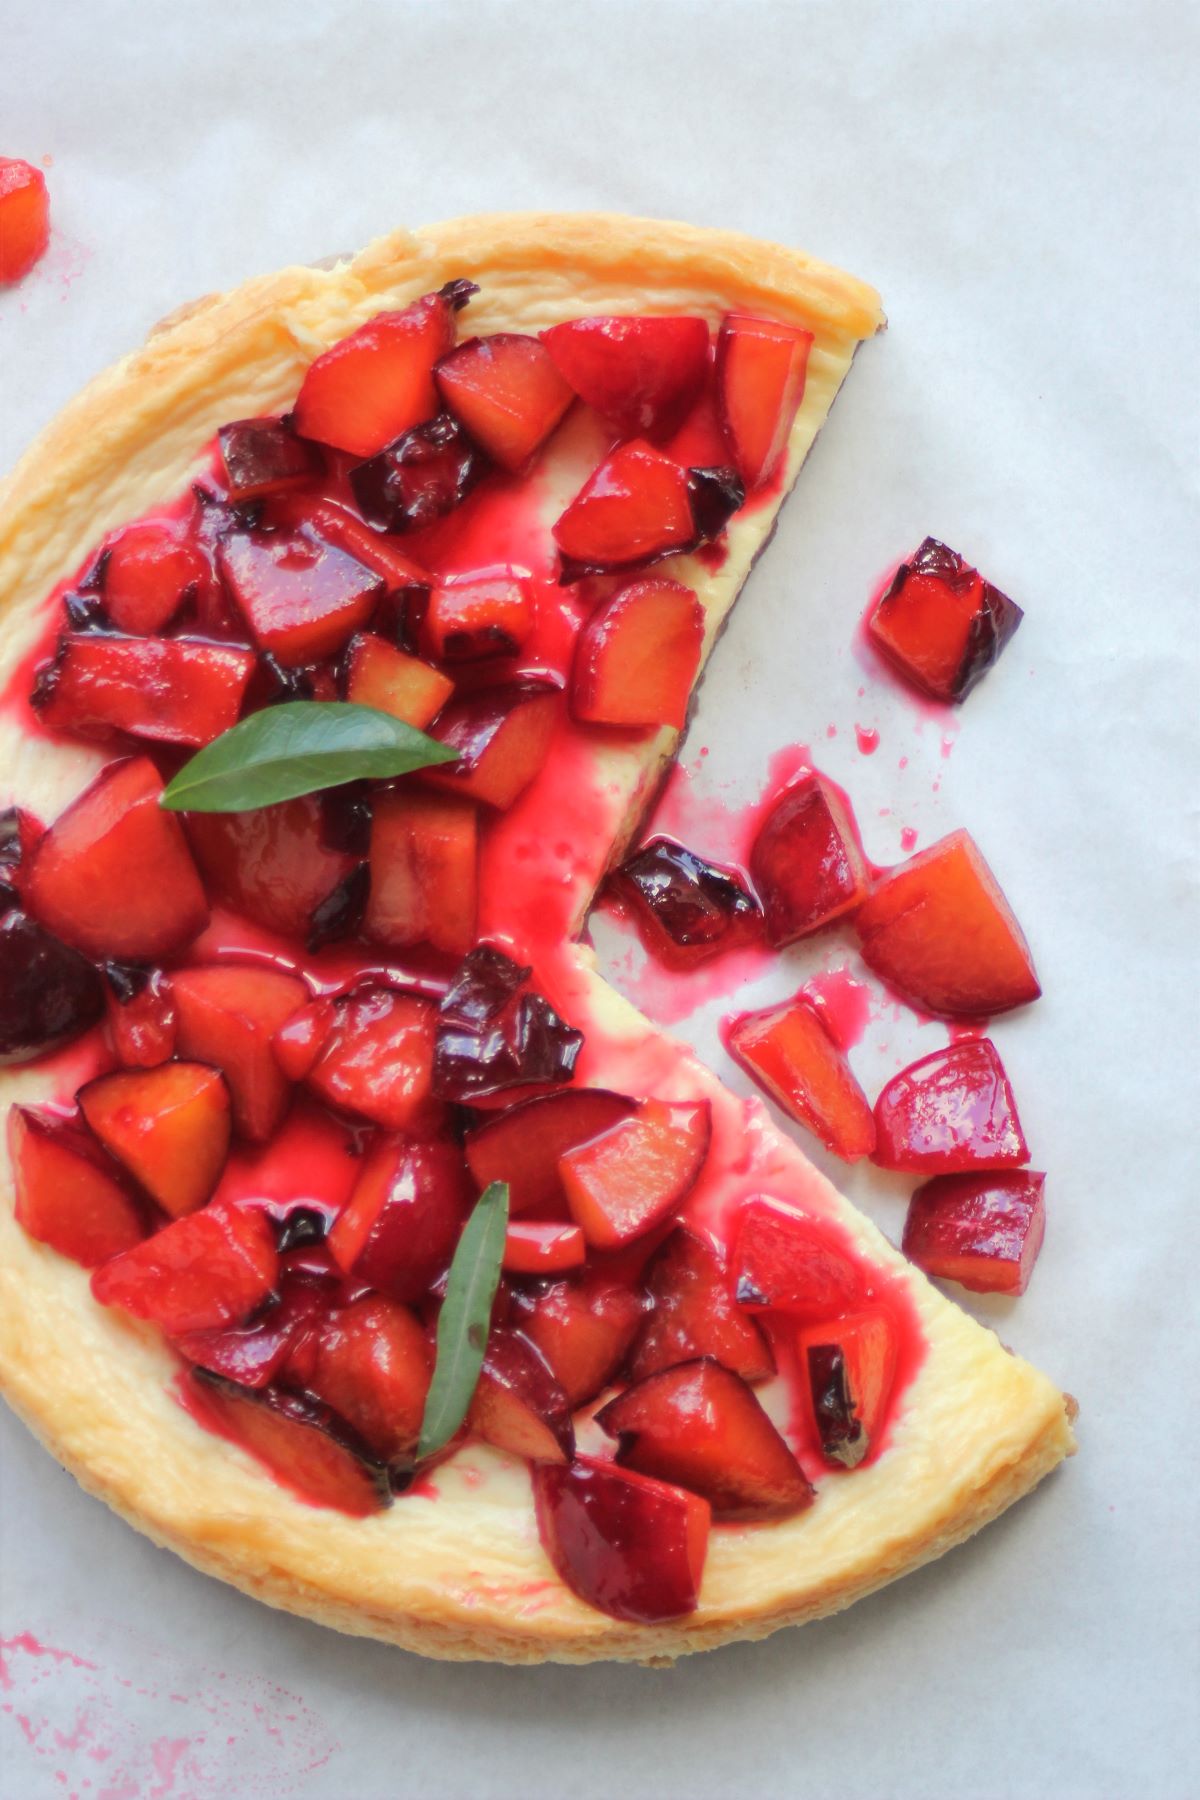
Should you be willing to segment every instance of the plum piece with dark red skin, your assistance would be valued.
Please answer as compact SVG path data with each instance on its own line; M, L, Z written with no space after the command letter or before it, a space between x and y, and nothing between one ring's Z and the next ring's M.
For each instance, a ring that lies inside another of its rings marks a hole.
M416 1448L433 1367L433 1354L427 1331L409 1308L386 1296L373 1294L331 1311L318 1320L290 1352L281 1380L317 1397L351 1425L383 1463L410 1463Z
M534 1463L568 1463L574 1452L574 1432L569 1402L538 1347L520 1332L506 1329L491 1332L478 1384L466 1420L468 1431L493 1445Z
M532 1276L550 1276L581 1267L586 1259L586 1243L581 1230L576 1225L552 1221L514 1220L507 1228L502 1265L506 1272Z
M172 976L172 991L177 1014L177 1048L179 1055L220 1068L230 1087L236 1131L252 1142L265 1142L274 1135L290 1103L291 1087L273 1054L273 1034L309 997L304 982L278 971L245 964L224 963L176 970Z
M312 444L298 437L283 418L256 417L232 422L218 429L218 443L231 499L237 502L256 500L304 485L322 473L322 459Z
M433 1098L434 1049L438 1010L430 999L369 983L337 1001L330 1029L306 1078L309 1088L328 1104L360 1116L391 1131L403 1130L424 1133L438 1125L442 1111Z
M790 1516L810 1505L815 1496L796 1459L746 1382L712 1358L699 1358L661 1371L631 1386L597 1413L596 1424L620 1442L615 1459L621 1466L686 1488L710 1502L714 1519L743 1522L771 1520Z
M242 1386L197 1367L183 1376L185 1403L201 1424L248 1451L281 1483L309 1503L335 1509L356 1517L365 1517L389 1506L391 1497L386 1471L371 1455L367 1445L331 1409L308 1397Z
M543 1354L573 1409L591 1401L609 1383L620 1366L646 1314L648 1302L641 1292L592 1270L578 1277L513 1289L513 1320Z
M669 726L681 730L700 661L704 638L704 614L693 590L673 580L650 578L625 584L591 614L578 635L573 662L570 701L573 718L583 722L630 728Z
M546 761L562 712L561 690L555 680L530 676L516 682L454 697L442 710L431 729L431 736L457 753L455 763L425 770L424 782L500 810L508 809L533 781Z
M164 786L152 762L141 757L109 763L92 784L55 821L38 845L31 862L25 893L29 911L49 930L93 958L153 962L189 943L208 924L208 903L178 819L159 805Z
M836 1314L862 1302L863 1286L858 1267L833 1241L831 1225L810 1217L767 1195L745 1201L737 1217L730 1263L737 1303L752 1311L777 1310L813 1318Z
M7 1131L15 1194L14 1217L30 1237L92 1270L142 1241L146 1228L143 1212L116 1165L103 1158L93 1140L74 1121L39 1108L15 1105L9 1109Z
M430 725L454 692L454 682L441 671L402 650L375 633L358 634L348 646L344 668L344 698L354 703L374 707L423 730Z
M854 917L864 961L909 1002L937 1015L980 1018L1027 1004L1039 996L1041 989L1025 937L996 879L970 835L960 829L884 875Z
M873 1159L881 1168L912 1171L931 1176L984 1168L1018 1167L1030 1160L1012 1089L994 1044L987 1038L954 1043L909 1065L886 1084L875 1102L876 1144Z
M332 943L354 936L359 932L365 915L370 883L369 869L364 861L350 872L313 911L306 938L306 948L313 953Z
M418 634L418 648L431 661L450 664L516 655L528 640L536 619L529 577L513 570L503 568L462 577L434 586L422 611Z
M563 581L573 581L583 574L640 566L693 548L718 536L745 496L734 471L688 470L643 440L635 440L616 447L595 470L553 526L553 535L563 561Z
M572 1465L541 1464L533 1469L534 1496L541 1541L560 1578L583 1602L621 1621L655 1623L692 1613L697 1606L712 1514L707 1502L685 1490L590 1457L580 1457Z
M28 1062L94 1026L104 1013L104 991L98 972L90 962L16 907L0 910L0 1065Z
M918 691L944 704L960 704L996 662L1022 621L1023 611L947 546L928 536L897 573L873 609L866 625L870 640L887 662Z
M370 842L369 889L364 918L364 933L371 941L399 948L424 944L461 958L475 941L478 900L478 813L469 800L401 788L376 794Z
M435 1092L446 1100L468 1104L531 1086L563 1085L570 1080L584 1035L564 1022L543 995L524 986L532 972L490 945L481 945L469 952L439 1007L434 1077Z
M49 241L50 221L48 191L43 172L22 159L0 157L0 285L15 283L28 274L44 254Z
M328 1248L340 1268L349 1275L400 1302L413 1303L423 1299L432 1283L446 1271L471 1204L471 1190L460 1149L448 1138L422 1142L397 1135L381 1140L366 1158L350 1199L329 1233Z
M710 862L672 840L657 836L628 858L610 879L617 895L631 903L643 941L665 964L680 969L692 969L716 955L760 941L763 931L763 915L758 903L734 870Z
M487 469L483 456L450 414L444 413L409 430L376 455L352 469L349 483L357 505L365 520L391 533L409 533L428 527L460 506Z
M570 388L606 419L621 438L667 436L677 428L707 379L711 338L706 320L693 316L594 316L565 322L543 331L541 340Z
M651 1099L640 1102L635 1111L595 1139L570 1151L560 1159L559 1170L572 1216L594 1249L616 1249L652 1230L659 1222L679 1210L698 1179L709 1150L712 1126L710 1102L669 1102Z
M831 1037L820 1011L801 993L781 1005L739 1015L722 1023L724 1040L730 1055L789 1116L813 1133L833 1153L849 1163L870 1155L875 1148L875 1126L871 1107L846 1058Z
M573 389L559 372L549 351L538 339L513 332L466 340L443 359L434 372L442 403L495 463L510 473L522 472L558 425L576 397Z
M940 1176L924 1184L913 1194L905 1224L902 1246L904 1253L928 1275L956 1282L973 1292L1019 1295L1027 1288L1045 1234L1044 1174L1040 1172L995 1170Z
M149 1069L118 1070L84 1085L77 1098L84 1120L107 1151L173 1219L194 1211L210 1199L227 1158L231 1133L231 1107L228 1089L219 1071L204 1064L170 1061Z
M141 520L127 526L108 539L97 565L97 580L105 618L114 629L137 636L151 636L164 630L187 603L207 596L213 583L213 567L205 547L184 522L171 520Z
M352 873L358 859L354 854L329 848L326 841L326 811L319 795L305 795L277 804L239 813L186 815L187 834L213 898L260 925L293 939L306 938L314 911Z
M569 1150L601 1134L633 1111L636 1104L631 1098L605 1090L580 1088L529 1100L474 1128L466 1138L465 1148L468 1165L480 1191L497 1179L508 1183L510 1216L526 1213L565 1212L566 1203L558 1168L559 1159Z
M46 829L40 819L26 808L11 806L0 811L0 908L18 902L22 889L23 879L28 870L32 856Z
M805 390L807 365L814 335L805 329L747 315L731 314L723 321L717 341L715 376L720 417L740 475L751 492L768 482L778 470Z
M682 1224L672 1232L650 1262L644 1283L652 1306L629 1358L630 1379L641 1380L673 1365L700 1357L713 1358L747 1382L767 1380L776 1370L771 1349L759 1326L735 1301L730 1273L723 1255L709 1237Z
M249 1323L215 1330L184 1332L172 1338L173 1347L187 1362L248 1388L265 1388L280 1373L295 1343L324 1311L326 1300L318 1282L283 1278L279 1299L254 1316Z
M355 558L306 529L271 531L253 528L231 532L222 539L216 555L220 572L258 648L274 657L285 670L313 664L340 653L354 633L366 625L386 591L383 578Z
M31 700L45 727L84 736L106 738L119 733L156 742L198 749L237 723L256 664L252 652L229 645L182 638L128 638L108 634L65 633L52 662L41 667Z
M847 801L823 776L811 771L784 790L760 825L750 852L750 873L764 910L768 941L778 948L817 930L860 905L870 890L869 872Z
M177 1017L169 980L163 970L109 961L103 965L107 1006L108 1034L118 1062L126 1068L151 1068L164 1062L175 1053Z
M133 1316L157 1323L169 1336L244 1323L273 1292L279 1268L272 1223L261 1210L217 1202L175 1220L154 1235L106 1262L92 1277L92 1293L101 1305L121 1308Z
M802 1376L817 1442L827 1463L847 1469L857 1468L877 1447L894 1381L897 1358L896 1330L889 1316L882 1311L872 1311L814 1325L801 1332L798 1342Z

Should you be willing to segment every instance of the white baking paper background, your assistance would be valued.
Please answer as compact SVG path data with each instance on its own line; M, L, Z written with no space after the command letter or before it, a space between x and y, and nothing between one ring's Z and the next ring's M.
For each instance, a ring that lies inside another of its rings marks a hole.
M972 1545L831 1621L657 1672L438 1666L272 1613L158 1551L75 1487L9 1414L0 1419L1 1791L5 1800L380 1800L406 1793L498 1800L776 1795L1180 1800L1197 1792L1196 1116L1197 244L1196 14L1181 0L1030 0L1006 4L762 3L303 4L0 0L0 152L48 162L55 238L43 267L0 299L0 461L6 466L76 388L181 302L254 273L357 246L393 225L494 208L598 208L686 218L800 244L879 283L892 328L864 351L716 657L686 749L697 813L754 796L777 746L802 741L853 794L872 855L893 861L906 825L925 843L960 823L974 831L1029 931L1047 995L996 1029L1039 1166L1048 1168L1049 1236L1028 1295L977 1310L1080 1398L1080 1456ZM855 659L852 628L881 572L929 531L958 547L1027 609L1020 635L961 713L952 743ZM868 1086L939 1035L881 1010L854 1059ZM789 958L751 991L772 998L850 949L836 938ZM848 1186L893 1235L903 1222L903 1183L862 1172ZM719 998L678 1027L716 1058ZM639 990L629 940L599 931L619 979ZM855 725L880 732L874 756L857 751Z

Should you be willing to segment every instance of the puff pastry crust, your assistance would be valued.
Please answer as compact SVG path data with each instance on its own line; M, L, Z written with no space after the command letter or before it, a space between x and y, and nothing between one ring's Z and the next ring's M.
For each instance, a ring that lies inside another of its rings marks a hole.
M436 1471L437 1497L418 1494L365 1521L307 1505L276 1484L251 1458L198 1426L171 1397L175 1362L154 1333L92 1301L85 1272L26 1236L14 1222L11 1171L0 1163L0 1389L60 1463L152 1540L262 1600L337 1628L445 1659L669 1662L681 1655L830 1613L959 1543L1031 1488L1074 1447L1065 1396L929 1285L776 1130L756 1102L744 1107L686 1053L658 1056L655 1029L599 980L581 948L578 973L590 1006L640 1069L642 1093L710 1096L726 1130L740 1133L764 1187L839 1218L870 1257L904 1272L929 1345L885 1452L874 1465L824 1484L816 1506L790 1521L714 1531L698 1612L666 1627L623 1624L585 1607L557 1579L539 1543L525 1465L474 1444ZM74 400L31 447L0 493L0 681L40 634L42 600L108 529L178 492L197 467L197 452L223 421L286 407L312 357L369 317L464 274L480 283L471 328L533 330L584 312L761 310L815 331L806 396L790 442L787 492L861 342L884 323L872 289L801 254L734 234L607 215L478 216L388 237L327 269L288 269L182 309ZM50 817L86 782L100 758L85 748L47 747L0 719L0 769L13 795ZM698 587L712 643L774 521L774 507L737 522L720 572L678 558L680 577ZM665 732L654 744L614 755L604 777L613 799L613 841L632 828L674 738ZM47 1098L47 1074L34 1067L0 1075L0 1105ZM582 917L600 866L578 873L577 916Z

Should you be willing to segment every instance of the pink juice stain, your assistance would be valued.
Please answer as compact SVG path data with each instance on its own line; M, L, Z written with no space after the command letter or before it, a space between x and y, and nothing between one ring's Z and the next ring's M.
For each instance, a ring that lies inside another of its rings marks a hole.
M856 724L855 729L856 744L859 752L864 755L873 755L879 747L880 741L880 734L877 729Z
M812 976L804 985L802 991L815 1005L836 1044L845 1052L861 1042L872 1016L872 997L870 988L845 969L836 969Z

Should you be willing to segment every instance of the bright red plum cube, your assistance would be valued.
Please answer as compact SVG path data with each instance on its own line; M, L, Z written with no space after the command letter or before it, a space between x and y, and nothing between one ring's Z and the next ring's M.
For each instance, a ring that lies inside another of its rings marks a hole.
M704 640L704 612L693 590L679 583L659 577L628 583L598 607L581 630L576 643L570 701L572 714L579 721L622 727L684 727L691 690L699 668Z
M199 748L236 724L256 664L252 652L237 647L181 638L128 638L96 633L67 633L61 640L54 661L42 671L32 700L45 726L82 735L106 737L116 732L163 743Z
M105 1263L92 1276L92 1292L101 1305L119 1307L134 1316L154 1322L170 1335L243 1323L271 1295L279 1268L274 1233L266 1213L256 1208L242 1208L216 1202L172 1222L157 1233Z
M497 1447L535 1463L568 1464L574 1452L574 1432L569 1403L540 1350L519 1331L499 1330L491 1333L480 1378L467 1418L468 1431Z
M423 654L435 662L456 663L517 654L530 636L536 619L529 578L509 568L458 578L432 587L420 626L419 643Z
M503 1257L503 1267L507 1272L526 1275L553 1275L582 1266L586 1258L586 1243L582 1231L576 1225L551 1221L516 1220L508 1226Z
M784 790L760 825L750 853L750 872L764 911L768 941L778 948L818 929L859 906L869 893L870 879L853 816L845 799L824 776L811 771Z
M312 664L338 654L357 630L365 626L386 591L383 578L344 551L305 530L273 531L252 528L230 533L220 542L217 559L220 571L257 646L286 669Z
M339 1267L347 1274L406 1304L421 1301L430 1286L447 1268L473 1198L460 1151L450 1139L423 1142L397 1135L381 1139L364 1160L362 1171L348 1203L330 1230L327 1247Z
M583 570L615 569L645 563L691 547L697 539L687 470L643 440L621 444L599 465L552 528L554 538L565 561Z
M638 1382L664 1369L699 1358L714 1359L748 1383L768 1379L775 1371L773 1355L760 1327L734 1300L732 1279L725 1258L707 1235L679 1224L656 1253L646 1273L645 1288L653 1304L630 1356L630 1377Z
M370 844L370 888L363 922L365 935L375 942L402 948L425 943L460 958L475 942L478 898L478 810L470 801L447 795L400 790L378 794L373 805Z
M875 606L867 622L868 635L879 653L918 691L943 704L960 704L992 667L1022 621L1023 611L982 577L960 555L932 538L926 538L911 559L901 565L889 586Z
M186 814L187 835L214 898L256 923L287 937L304 939L308 936L314 911L351 875L358 861L357 855L331 847L325 842L324 814L320 795L310 794L270 806L237 813Z
M424 770L423 781L502 811L511 806L536 777L546 760L562 711L561 689L551 680L529 678L510 684L457 696L443 708L430 734L457 753L455 763Z
M385 1462L404 1462L413 1456L420 1433L424 1407L434 1364L428 1333L411 1310L384 1295L369 1295L328 1313L319 1321L295 1356L303 1363L303 1386L354 1428L375 1454Z
M280 1299L259 1311L244 1325L181 1333L172 1339L173 1347L186 1361L244 1387L262 1389L272 1382L284 1367L297 1341L309 1333L325 1311L326 1297L319 1281L290 1278L281 1259Z
M542 1543L561 1580L585 1603L613 1618L651 1624L690 1613L696 1608L707 1549L711 1510L705 1500L685 1490L593 1458L581 1457L568 1467L542 1463L533 1470L535 1504Z
M201 1064L171 1061L146 1070L123 1070L100 1077L83 1088L77 1099L86 1122L102 1144L172 1218L198 1209L211 1197L228 1154L231 1129L231 1108L228 1088L218 1070Z
M433 1100L433 1063L437 1010L431 1000L368 984L338 1003L331 1031L307 1077L308 1087L328 1104L359 1115L390 1131L409 1130L420 1132L439 1121L441 1111Z
M604 1274L592 1272L577 1278L555 1281L531 1291L520 1291L514 1295L514 1318L522 1331L541 1351L573 1409L593 1399L613 1377L645 1317L647 1302L641 1294Z
M538 339L514 333L502 333L464 341L439 363L434 376L443 404L496 464L511 473L523 470L557 426L575 399L575 392L559 372L549 351Z
M20 159L0 158L0 286L20 281L37 263L47 248L50 230L49 201L45 178L40 170Z
M649 1099L599 1137L568 1152L559 1161L559 1173L573 1217L594 1249L615 1249L644 1234L681 1207L704 1167L711 1139L711 1107L709 1102L668 1102Z
M370 633L360 633L352 640L347 650L345 688L346 700L386 712L421 730L427 728L454 692L454 682L439 670L393 646L383 637Z
M510 1109L474 1128L467 1136L465 1147L470 1172L480 1190L500 1179L508 1183L510 1214L564 1212L566 1203L558 1163L567 1152L601 1135L633 1112L636 1102L625 1096L598 1089L575 1088L529 1101Z
M719 411L733 458L749 492L768 482L777 472L804 394L808 361L814 334L804 329L748 315L730 314L723 321L717 341L716 372Z
M172 991L177 1014L177 1047L180 1055L221 1069L230 1088L235 1128L243 1137L263 1143L273 1136L287 1110L292 1090L274 1055L272 1041L276 1030L308 999L308 990L300 979L253 965L228 963L177 970L172 977Z
M710 329L703 317L622 315L582 318L553 326L542 333L542 341L569 387L610 423L620 437L662 437L674 431L700 392L709 371Z
M888 1082L875 1101L876 1145L873 1160L882 1168L918 1172L930 1176L981 1168L1018 1167L1030 1159L1010 1084L994 1045L985 1038L954 1043L913 1063Z
M898 1351L897 1333L890 1315L881 1308L815 1324L800 1332L798 1344L803 1380L815 1436L823 1456L829 1464L848 1469L857 1467L877 1448L894 1382Z
M114 1165L106 1164L83 1132L69 1121L42 1109L13 1104L9 1111L7 1133L15 1190L15 1218L29 1236L92 1270L140 1242L146 1230L142 1212Z
M209 556L182 522L173 520L141 520L124 527L107 540L99 562L101 592L105 614L114 629L136 636L151 636L164 630L185 604L211 589L214 577Z
M731 1268L737 1302L752 1311L775 1310L816 1318L838 1313L862 1302L863 1282L854 1261L838 1247L831 1225L803 1214L770 1196L758 1196L744 1203L738 1217L731 1256Z
M940 1176L925 1184L913 1195L905 1225L902 1247L906 1255L929 1275L956 1282L972 1291L1017 1294L1025 1292L1045 1234L1044 1173L1000 1170Z
M819 1138L827 1148L847 1162L870 1155L875 1146L875 1127L871 1108L843 1053L831 1038L819 1011L800 993L788 1002L759 1011L739 1015L725 1025L725 1042L730 1054L787 1114Z

